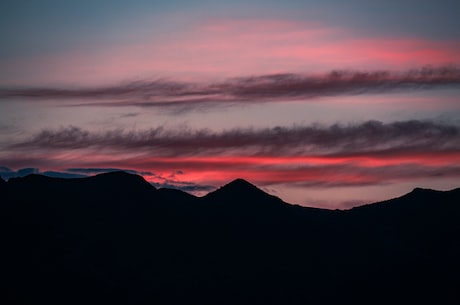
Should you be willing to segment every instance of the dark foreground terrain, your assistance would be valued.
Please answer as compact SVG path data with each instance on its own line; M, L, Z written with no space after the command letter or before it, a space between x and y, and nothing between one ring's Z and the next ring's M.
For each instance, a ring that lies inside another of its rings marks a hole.
M198 198L176 190L155 188L138 176L117 172L80 179L61 179L35 175L0 182L1 258L1 304L8 304L312 304L460 304L460 189L445 192L417 189L402 197L345 211L334 211L300 207L287 204L243 180L236 180L204 197Z

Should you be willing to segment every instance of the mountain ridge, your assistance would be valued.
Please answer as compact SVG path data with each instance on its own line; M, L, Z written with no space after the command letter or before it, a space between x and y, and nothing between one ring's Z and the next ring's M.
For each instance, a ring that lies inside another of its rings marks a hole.
M134 189L139 188L144 190L156 191L160 190L164 194L169 193L178 198L187 198L190 200L205 200L203 201L215 200L227 202L249 196L253 200L267 200L293 206L299 205L287 202L279 198L264 191L255 185L242 178L235 179L223 185L203 196L199 197L179 189L169 188L157 188L145 180L142 176L124 171L112 171L114 172L103 173L92 176L77 178L66 178L52 177L40 174L31 174L21 177L17 177L11 178L6 181L0 178L0 185L10 186L13 184L25 185L51 183L55 182L59 183L64 182L68 184L83 182L87 184L93 183L110 190L128 186L128 188ZM442 194L450 192L460 192L460 188L455 188L450 190L444 191L426 188L415 187L412 191L397 197L377 202L369 203L362 206L368 206L385 203L403 197L412 197L416 198L436 194ZM329 209L314 208L312 209L329 210ZM307 206L299 206L300 207L313 208ZM351 209L362 207L358 206ZM345 211L350 209L344 209Z
M445 192L417 190L397 198L348 210L327 210L290 205L241 179L234 180L206 196L196 197L178 190L156 189L139 176L120 173L110 173L87 178L61 179L32 176L9 181L0 185L0 221L4 259L0 264L0 300L4 304L144 304L220 304L263 305L338 304L362 304L415 303L457 304L460 268L460 224L460 188Z

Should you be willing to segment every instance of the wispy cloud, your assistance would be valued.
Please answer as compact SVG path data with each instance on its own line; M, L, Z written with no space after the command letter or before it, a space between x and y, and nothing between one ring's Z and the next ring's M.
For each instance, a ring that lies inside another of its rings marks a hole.
M460 126L456 125L430 121L411 120L388 123L369 121L357 124L337 124L329 126L317 125L267 128L239 128L218 132L205 129L194 130L185 128L171 129L160 127L142 131L128 131L119 129L102 132L92 132L73 126L52 130L43 130L29 138L10 145L11 150L30 148L46 151L54 150L99 148L126 151L132 150L148 152L159 157L190 156L242 155L253 156L307 156L352 157L373 155L382 157L387 156L398 156L406 154L417 154L456 153L460 152Z
M57 168L63 164L74 164L79 167L65 169L67 173L87 175L124 168L141 175L160 186L172 185L185 190L197 190L209 188L238 177L247 178L261 185L286 184L301 187L331 187L375 185L428 178L445 178L460 177L460 126L441 122L412 120L388 123L373 121L345 125L337 124L328 126L316 125L286 127L233 129L220 132L205 130L155 128L142 131L127 131L120 129L103 132L92 132L76 127L71 127L52 130L45 130L5 148L0 155L0 164L15 167L31 164L40 168ZM26 159L20 153L25 151L31 151Z
M235 78L220 82L212 83L195 83L170 80L139 81L104 87L72 89L64 88L6 88L0 89L0 99L22 98L39 100L44 99L55 99L61 101L72 100L65 105L78 106L98 105L103 106L136 106L165 108L170 107L188 110L205 105L225 105L239 103L252 103L271 102L291 100L308 100L318 97L344 95L356 95L370 93L379 93L400 90L429 90L444 87L460 87L460 68L456 66L427 67L399 72L389 71L368 71L336 70L325 74L311 75L287 73ZM75 103L75 99L86 100Z
M40 171L36 168L23 168L16 171L4 166L0 166L0 177L4 179L8 180L9 178L26 176L26 175L38 173Z
M12 170L9 168L0 165L0 177L7 180L11 178L19 177L23 177L32 174L39 174L44 175L49 177L64 178L79 178L86 177L86 175L71 173L64 171L41 171L37 168L23 168L16 170Z

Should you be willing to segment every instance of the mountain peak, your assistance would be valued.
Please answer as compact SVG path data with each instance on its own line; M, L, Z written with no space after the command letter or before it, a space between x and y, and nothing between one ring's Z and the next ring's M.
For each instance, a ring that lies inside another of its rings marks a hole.
M238 178L225 185L214 191L204 197L212 200L232 205L232 206L251 203L252 205L257 204L268 202L273 202L282 203L282 200L265 192L249 182L243 179Z
M217 190L214 192L224 193L227 195L235 194L238 195L247 195L256 193L260 194L264 194L269 195L254 185L244 179L238 178L225 185L221 187Z
M246 180L245 180L241 178L238 178L234 180L223 186L222 188L226 188L230 187L234 188L238 187L239 188L247 188L256 189L260 190L257 187Z

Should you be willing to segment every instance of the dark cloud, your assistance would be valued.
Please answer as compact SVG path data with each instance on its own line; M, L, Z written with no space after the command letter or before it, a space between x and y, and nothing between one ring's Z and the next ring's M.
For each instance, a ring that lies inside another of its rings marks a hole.
M37 153L38 154L31 153L26 155L21 151L12 150L8 151L7 147L2 147L2 153L0 156L0 164L8 165L9 168L23 168L31 166L36 166L42 168L55 168L56 164L52 158L53 154L49 152Z
M13 171L9 168L4 166L0 166L0 173L8 173Z
M121 118L134 117L136 117L140 115L140 113L128 113L120 115Z
M130 173L148 176L156 187L171 187L191 192L210 191L214 182L219 183L226 177L240 177L250 179L262 186L281 184L302 187L336 187L374 185L428 178L447 178L460 177L460 125L429 121L411 120L387 123L373 121L351 124L317 125L265 128L239 128L218 132L205 129L195 130L185 128L175 129L156 128L142 131L127 131L120 129L103 132L93 132L74 127L42 131L29 138L5 148L0 159L0 163L12 167L22 166L27 161L31 165L43 168L59 168L65 159L79 167L68 168L57 175L92 175L105 172L122 170ZM16 172L2 166L0 176L6 179L10 177L39 171L35 168L27 168ZM199 184L187 181L197 172L219 174L217 178L210 177L207 183ZM26 161L18 152L31 151Z
M214 132L206 129L194 130L184 128L168 130L162 127L141 131L125 131L120 129L103 132L92 132L72 126L55 130L44 130L28 139L10 146L11 150L31 148L44 151L72 149L102 149L118 151L130 151L135 150L160 156L180 156L231 155L235 154L255 156L294 156L298 155L340 157L350 157L364 155L394 156L412 154L460 153L460 126L451 124L429 121L410 120L387 123L369 121L357 124L337 124L329 126L316 125L266 128L241 128L218 132ZM73 172L92 173L92 169L72 169ZM119 170L117 169L97 169L101 170Z
M157 96L180 96L186 94L188 95L193 94L192 84L189 84L171 81L156 80L151 82L143 81L139 81L121 84L115 86L111 86L96 88L72 89L56 88L28 88L2 89L0 92L0 97L4 98L25 97L29 98L62 99L87 98L96 99L130 97L142 98L147 99Z
M31 174L36 174L40 171L36 168L24 168L17 171L18 176L23 177L21 176L25 176Z
M12 170L9 168L4 166L0 166L0 177L3 179L7 180L11 178L19 177L23 177L28 175L31 174L35 174L39 173L39 169L37 168L23 168L16 171Z
M70 103L74 106L102 105L113 106L147 106L163 108L172 107L182 111L215 105L232 105L236 103L257 103L270 101L303 100L325 96L348 95L355 95L367 93L378 93L399 90L425 90L443 87L460 87L460 68L456 66L426 67L401 72L381 71L361 71L339 70L320 75L308 75L291 73L233 78L226 81L214 83L188 83L171 80L139 81L112 86L93 88L67 89L63 88L6 88L0 89L0 98L54 99L59 101L81 99L87 99L88 102Z
M192 193L203 192L207 192L215 190L216 188L215 186L207 185L201 185L196 183L188 182L176 182L170 181L172 182L166 182L162 183L156 182L151 184L157 188L164 188L177 189L183 191Z
M0 178L7 180L11 178L16 177L18 176L17 172L10 169L10 168L2 166L0 166Z
M16 171L12 170L8 167L0 166L0 178L7 180L11 178L22 177L32 174L39 174L50 177L59 178L82 178L88 175L76 174L67 172L55 171L46 171L42 172L37 168L23 168Z

